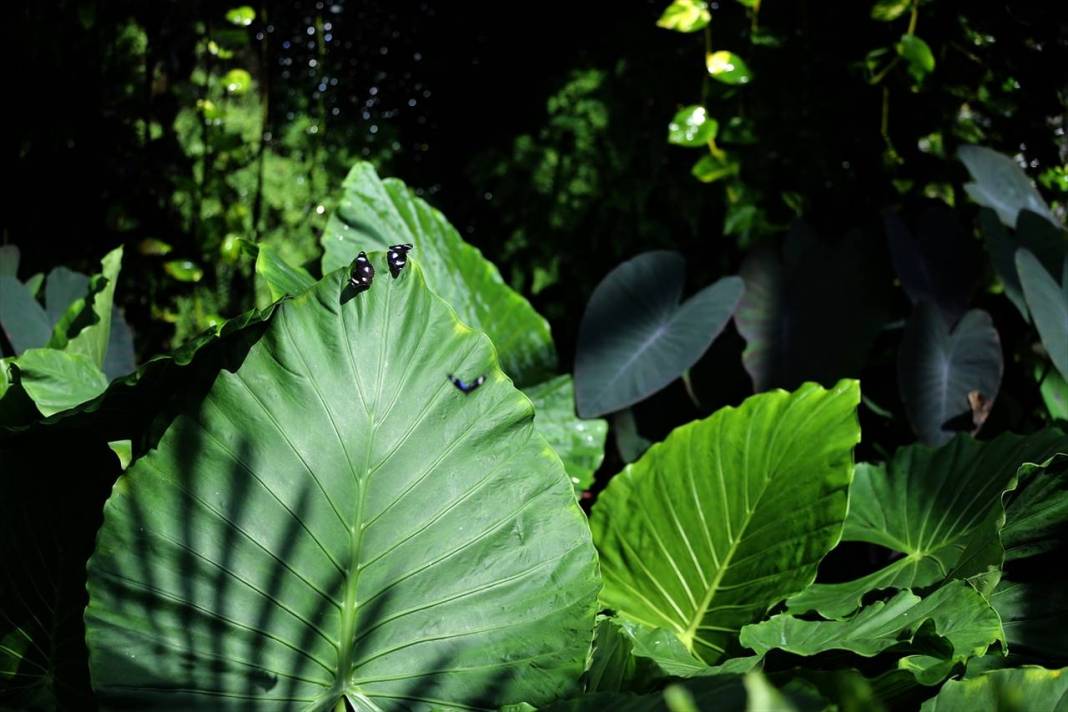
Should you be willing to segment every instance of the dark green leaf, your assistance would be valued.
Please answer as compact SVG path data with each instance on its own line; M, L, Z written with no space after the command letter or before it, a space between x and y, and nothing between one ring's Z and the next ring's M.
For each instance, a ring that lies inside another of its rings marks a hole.
M946 655L914 654L900 660L899 667L910 670L923 685L938 684L957 664L986 652L989 646L998 641L1004 649L1004 635L998 614L978 592L963 581L953 581L922 599L906 589L889 600L871 603L846 621L806 621L784 613L757 624L745 626L741 632L741 643L762 656L775 649L809 657L831 650L844 650L869 658L895 647L913 654L920 650L901 645L913 641L927 622L933 622L935 634L950 647Z
M896 46L897 52L906 62L908 72L917 83L922 82L925 77L935 69L935 58L930 48L924 40L913 34L909 33L902 36Z
M18 267L20 262L20 249L15 245L0 245L0 277L8 277L17 278Z
M1062 578L1046 582L1020 583L1002 580L989 599L1001 618L1010 653L1017 657L1027 655L1042 659L1068 659L1068 591Z
M1061 269L1065 257L1068 253L1068 234L1040 216L1026 209L1019 212L1014 235L1010 235L992 210L985 208L980 211L979 220L987 250L990 254L993 265L1004 286L1006 294L1027 321L1031 319L1015 264L1015 256L1018 248L1025 248L1034 253L1046 270L1052 274L1057 274Z
M1062 284L1058 285L1056 280L1029 250L1022 248L1016 251L1015 261L1027 305L1042 342L1054 365L1063 377L1068 379L1068 256L1065 257L1062 273Z
M973 310L964 315L951 331L939 309L928 301L916 306L904 332L898 355L898 374L900 393L910 422L922 443L936 446L946 443L957 431L977 432L985 419L985 412L973 416L973 404L989 404L995 400L1000 389L1003 367L1002 349L1000 339L989 315L982 310Z
M491 341L459 323L453 311L427 288L416 257L397 280L387 279L362 294L348 295L346 270L331 273L313 289L276 307L268 327L235 371L221 371L203 402L192 404L173 421L156 448L134 462L113 490L89 567L89 604L85 617L95 691L104 706L288 710L296 699L309 709L392 707L496 707L522 701L542 705L570 690L584 668L590 644L598 579L589 530L559 460L535 430L531 405L498 367ZM467 396L455 389L442 374L450 371L486 373L486 384ZM388 275L384 254L371 255L376 269Z
M136 369L136 359L132 330L120 309L114 307L111 317L111 326L107 351L103 365L103 369L109 381L131 373Z
M739 277L725 277L680 304L685 278L685 261L679 253L653 250L618 265L598 285L588 303L580 326L575 364L575 379L578 410L583 417L591 417L620 410L644 399L668 385L701 357L728 322L742 294L743 284Z
M992 671L973 678L948 681L936 697L923 703L920 712L977 712L989 710L999 712L1063 712L1065 699L1068 694L1068 669L1050 670L1039 667L1028 666L1017 669Z
M1062 453L1045 462L1024 464L1018 472L1019 482L1015 490L1010 493L1006 508L1006 521L1001 536L1008 560L1024 558L1052 551L1068 543L1068 445Z
M613 478L594 506L591 521L605 579L602 601L623 618L672 631L689 651L707 663L716 663L734 646L738 628L761 618L769 606L812 582L820 559L839 539L852 471L852 449L860 437L855 410L860 398L856 381L844 381L830 391L809 383L793 393L776 391L751 397L738 408L724 408L708 418L682 426Z
M968 170L974 182L965 185L965 190L980 205L994 209L1002 222L1009 227L1016 226L1018 214L1021 210L1029 210L1051 222L1055 222L1049 209L1025 173L1013 159L987 148L973 145L964 145L958 151L958 157Z
M705 154L695 163L691 170L691 174L701 182L710 183L737 174L739 169L739 163L728 154L718 150L718 152Z
M869 575L845 583L815 584L788 601L789 610L798 613L815 610L827 618L845 617L859 607L864 594L881 589L921 588L935 584L949 576L961 578L999 569L1005 555L997 535L1005 521L1003 493L1014 486L1017 471L1024 463L1043 462L1056 453L1068 449L1068 437L1053 427L1027 437L1004 434L984 444L962 434L936 450L919 444L899 449L887 466L858 464L850 495L850 509L841 540L871 543L904 555Z

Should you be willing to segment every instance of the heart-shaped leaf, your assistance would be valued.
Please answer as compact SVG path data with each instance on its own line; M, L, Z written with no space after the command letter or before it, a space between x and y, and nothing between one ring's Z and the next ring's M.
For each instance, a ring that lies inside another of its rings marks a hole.
M980 205L994 209L1003 224L1012 227L1016 225L1018 213L1022 210L1029 210L1054 223L1053 215L1028 177L1014 160L989 148L973 145L964 145L958 151L958 157L968 170L974 181L964 186L969 195Z
M667 386L700 358L723 329L741 298L744 286L738 277L723 278L680 304L685 278L685 261L679 253L664 251L645 252L617 266L599 283L587 305L579 330L575 369L575 382L579 415L591 417L620 410L649 396Z
M930 445L942 445L958 431L977 432L985 419L985 412L975 415L975 408L989 407L999 392L1003 369L1001 342L990 316L982 310L973 310L964 315L951 331L939 309L928 301L917 305L905 329L898 356L898 375L900 392L910 422L921 441Z
M1068 437L1053 427L1027 437L1005 434L984 444L962 434L936 450L919 444L899 449L887 465L858 464L850 495L850 509L842 537L843 541L868 542L903 555L877 571L850 582L813 585L787 602L790 611L798 613L815 610L827 618L842 618L858 608L865 593L881 589L917 588L932 585L950 576L963 577L985 572L989 567L1000 568L1005 555L997 535L1005 521L1003 494L1014 485L1016 473L1024 463L1044 462L1054 454L1068 449Z
M670 5L666 8L657 22L658 27L681 32L692 32L702 29L709 24L710 14L706 0L673 0Z
M1064 259L1060 286L1031 252L1022 248L1016 251L1015 261L1027 305L1042 342L1054 365L1063 377L1068 379L1068 254Z
M323 232L321 240L324 250L322 264L323 274L349 265L361 250L384 249L393 244L414 243L413 255L420 260L429 286L455 309L461 321L486 333L497 348L503 369L521 387L539 383L555 374L556 356L548 322L536 312L526 299L506 285L495 266L483 257L478 249L464 242L456 230L441 213L419 198L398 179L380 180L370 163L357 163L344 181L342 199ZM376 280L389 279L389 270L377 275Z
M276 307L265 332L235 371L221 371L207 396L175 419L153 451L135 461L114 487L89 567L86 626L94 688L104 706L257 709L491 708L524 701L542 705L569 690L582 672L590 644L599 580L589 530L559 459L535 431L533 409L498 367L490 340L459 323L453 311L427 288L415 257L397 280L385 279L353 297L344 269L330 274L313 289ZM487 376L481 388L464 395L445 377L447 373ZM374 254L375 267L388 276L385 255Z
M855 411L861 397L856 381L844 381L829 391L810 383L793 393L775 391L750 397L739 408L724 408L708 418L680 427L613 478L593 508L591 522L605 580L602 600L623 618L672 631L689 651L711 665L733 648L740 626L759 620L769 606L810 584L822 557L838 541L847 505L847 491L853 472L852 449L861 437Z

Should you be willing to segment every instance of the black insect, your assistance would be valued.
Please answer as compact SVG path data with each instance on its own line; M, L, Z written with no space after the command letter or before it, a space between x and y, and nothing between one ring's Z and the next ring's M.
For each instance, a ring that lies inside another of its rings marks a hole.
M456 388L466 395L469 394L475 390L485 382L485 375L480 375L470 383L466 383L461 379L456 377L452 374L448 374L448 378Z
M414 246L409 243L390 246L387 255L387 259L390 271L393 278L397 278L406 263L408 253Z
M356 258L350 274L349 284L357 292L363 292L371 286L375 272L373 266L368 259L365 252L361 251Z

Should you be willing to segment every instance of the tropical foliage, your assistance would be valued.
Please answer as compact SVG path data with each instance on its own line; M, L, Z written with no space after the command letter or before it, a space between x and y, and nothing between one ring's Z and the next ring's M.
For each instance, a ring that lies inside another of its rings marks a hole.
M495 242L465 216L452 223L417 171L383 178L405 162L401 132L376 102L374 141L338 117L336 34L350 10L322 4L296 20L298 49L271 57L286 12L267 5L205 10L174 40L182 71L162 58L159 9L111 15L82 4L77 23L117 37L101 72L141 57L150 94L181 99L165 113L155 99L129 124L143 149L169 143L187 171L164 173L163 184L115 201L115 248L43 260L27 223L12 223L0 249L0 709L487 710L932 711L1061 710L1068 653L1068 273L1064 168L1007 141L1048 118L993 68L979 78L961 68L1022 27L989 28L998 11L883 0L864 8L848 50L884 115L860 142L883 161L864 181L880 190L842 211L866 216L848 232L827 215L827 191L807 186L793 160L821 147L819 133L786 148L770 94L790 63L825 70L846 48L802 53L775 7L676 0L641 21L663 47L696 41L701 102L658 107L654 155L690 155L692 167L664 159L651 179L625 128L655 101L636 100L634 54L613 67L567 67L547 102L547 120L470 160L469 173L501 213ZM923 163L890 124L891 108L920 101L940 109L917 136ZM296 54L315 90L272 94L271 81L291 81ZM138 197L165 196L151 231ZM597 230L603 215L627 225L616 243ZM682 75L694 54L682 45L667 54ZM768 156L786 157L782 174L767 177ZM811 175L842 183L822 158ZM648 81L654 98L681 85Z

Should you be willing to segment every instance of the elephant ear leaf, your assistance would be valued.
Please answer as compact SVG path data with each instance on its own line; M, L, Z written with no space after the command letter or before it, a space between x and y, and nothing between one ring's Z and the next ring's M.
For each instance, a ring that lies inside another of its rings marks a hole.
M357 163L344 181L341 201L325 227L321 240L323 248L322 269L324 274L349 264L361 250L385 249L394 244L409 243L414 245L412 255L420 260L428 286L452 306L463 322L483 331L489 336L498 352L503 370L521 387L539 383L555 373L557 359L548 322L536 312L526 299L507 285L494 265L482 256L479 250L466 242L442 214L420 198L399 179L381 179L369 163ZM388 279L388 272L379 273L378 280Z
M742 296L744 285L739 277L727 277L703 289L680 305L685 278L685 262L681 254L668 251L650 251L624 262L609 273L596 288L587 306L580 326L575 371L578 411L585 418L621 410L653 394L677 379L702 356L729 321Z
M958 157L968 170L974 182L965 185L965 190L978 204L993 209L1006 226L1015 226L1020 210L1029 210L1040 215L1052 223L1054 219L1051 212L1028 177L1016 162L1009 157L987 148L973 145L965 145L958 150Z
M809 382L793 393L775 391L751 397L738 408L724 408L708 418L680 427L612 480L594 507L591 522L605 580L602 601L624 619L671 631L691 653L710 665L733 651L740 627L759 620L770 606L812 583L820 560L839 540L853 471L852 451L860 436L856 412L860 397L857 381L843 381L829 391Z
M559 459L535 430L532 407L498 367L490 340L461 324L450 307L428 289L416 258L396 280L384 279L357 296L346 293L347 271L332 272L310 290L277 306L265 331L234 371L221 371L207 395L176 418L153 450L133 463L114 488L88 569L87 639L94 687L104 706L236 709L494 708L526 701L540 706L566 693L583 672L591 640L599 578L588 526ZM465 395L445 377L449 373L486 376L479 389ZM379 274L388 273L384 254L371 255Z
M1054 365L1063 377L1068 379L1068 256L1065 256L1062 282L1059 286L1056 280L1030 251L1022 248L1017 251L1015 260L1027 305L1042 342Z
M888 565L853 581L815 584L787 602L790 612L801 613L813 610L828 618L842 618L857 609L866 593L877 590L927 587L950 577L964 578L1000 568L1006 556L998 534L1005 522L1004 493L1014 487L1018 470L1025 463L1044 462L1056 453L1068 450L1068 437L1053 427L1025 437L1006 433L984 444L962 434L936 450L919 444L899 449L887 465L858 464L850 496L850 509L842 539L878 545L901 555Z

